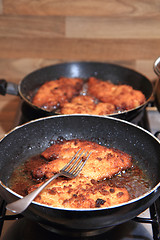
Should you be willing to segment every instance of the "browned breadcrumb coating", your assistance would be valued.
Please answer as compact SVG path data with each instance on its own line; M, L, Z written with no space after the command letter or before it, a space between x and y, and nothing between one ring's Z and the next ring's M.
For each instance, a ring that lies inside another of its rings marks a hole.
M48 148L40 155L50 162L43 165L39 167L34 169L32 173L34 178L50 178L53 174L57 173L60 169L64 167L64 166L79 149L84 149L87 151L93 151L85 166L81 172L85 177L89 177L90 179L94 179L98 180L111 177L115 174L122 170L130 168L132 165L132 157L129 155L119 150L111 148L107 148L94 142L87 141L83 141L76 139L65 141L61 144L54 144Z
M93 77L90 77L88 83L88 93L95 97L100 101L113 104L117 110L122 110L120 111L132 109L137 107L145 102L145 98L144 94L140 91L138 90L134 90L131 86L127 85L113 85L115 84L108 82L110 81L103 81Z
M81 95L79 96L73 97L71 101L72 103L85 105L85 104L89 105L93 105L94 108L95 100L93 97L85 95Z
M114 113L118 111L122 111L133 109L144 103L146 99L143 93L138 90L134 90L131 86L127 85L116 85L108 81L103 81L94 77L89 77L88 82L84 82L83 79L77 78L67 78L63 77L59 79L47 82L46 82L39 88L37 92L33 98L32 103L36 106L48 111L53 111L58 110L57 114L58 113L63 114L81 114L102 115L106 115ZM83 87L85 85L87 86L85 96L83 92Z
M42 182L51 177L61 169L64 167L80 148L92 153L79 175L73 179L69 179L64 177L60 177L55 180L38 195L34 201L56 207L67 208L88 208L107 207L128 201L130 197L126 188L122 187L110 187L104 179L109 178L123 170L125 170L132 167L132 157L126 153L119 150L103 146L95 142L77 139L67 140L57 141L52 145L42 152L40 157L44 158L47 162L33 169L32 174L33 179L37 179L43 181L28 188L28 194L38 187Z
M64 103L62 109L61 107L60 113L65 114L76 114L74 113L81 114L99 115L104 115L113 113L115 112L115 108L113 104L109 103L100 103L100 102L96 104L94 101L94 98L90 96L85 96L81 95L81 96L74 97L70 103Z
M56 109L60 106L65 102L69 101L73 96L78 95L80 90L81 90L83 84L83 80L78 78L68 78L62 77L62 78L44 83L38 90L33 99L32 102L35 105L46 110L51 111Z
M40 203L55 207L66 208L76 208L80 209L85 208L95 208L108 207L114 205L120 204L129 201L129 196L128 191L124 188L110 187L104 182L97 182L94 180L90 180L89 178L85 178L81 173L76 179L70 179L60 178L56 179L37 196L35 200ZM28 191L29 193L33 191L39 184L36 186L31 187Z
M60 113L65 114L91 114L95 107L94 98L93 98L89 96L85 96L81 95L82 96L77 96L72 99L70 103L65 103L62 107L60 111Z
M104 115L111 114L115 112L115 106L111 103L103 103L99 102L96 106L93 112L93 114L98 115Z

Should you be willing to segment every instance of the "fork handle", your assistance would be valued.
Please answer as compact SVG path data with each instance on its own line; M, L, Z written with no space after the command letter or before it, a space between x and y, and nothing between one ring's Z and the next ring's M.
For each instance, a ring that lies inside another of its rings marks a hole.
M22 198L18 200L6 205L6 209L7 209L15 213L22 213L31 203L38 194L52 181L56 178L60 176L62 174L58 173L56 174L48 180L35 190L29 194Z

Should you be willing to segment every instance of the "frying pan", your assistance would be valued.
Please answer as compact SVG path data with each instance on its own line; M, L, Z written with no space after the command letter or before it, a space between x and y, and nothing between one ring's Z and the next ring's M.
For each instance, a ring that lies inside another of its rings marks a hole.
M54 111L50 112L41 109L32 104L32 99L33 95L38 88L47 81L54 80L59 78L63 76L70 78L81 78L86 79L92 76L104 80L104 81L109 80L115 84L126 84L131 86L135 89L142 91L146 98L146 101L142 105L135 108L131 110L129 110L119 113L112 114L112 116L131 121L139 115L150 100L153 93L153 89L152 84L146 77L139 73L133 70L118 65L106 63L98 62L70 62L66 63L63 63L42 68L33 72L28 75L22 80L18 86L9 82L7 84L6 80L1 80L0 93L4 95L7 93L18 95L20 95L24 102L28 104L32 109L36 110L40 117L57 114Z
M50 143L61 136L68 140L75 138L84 139L94 141L108 147L114 147L126 152L134 157L140 168L146 172L147 176L150 180L151 190L140 196L128 202L107 208L79 209L68 209L56 208L34 202L21 214L39 223L52 231L77 234L95 234L132 219L149 207L160 195L160 141L150 133L143 129L127 121L110 117L83 115L60 115L58 116L52 116L34 120L23 125L19 126L14 129L3 138L0 143L0 174L1 178L0 185L0 193L2 197L8 203L19 199L21 196L17 194L7 187L8 180L16 166L20 164L31 156L39 153L48 147Z

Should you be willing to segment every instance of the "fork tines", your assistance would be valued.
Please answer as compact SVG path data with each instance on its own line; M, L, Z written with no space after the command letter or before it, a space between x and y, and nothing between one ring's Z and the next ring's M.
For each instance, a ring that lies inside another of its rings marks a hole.
M80 154L80 150L81 150L80 148L70 161L62 170L69 173L69 174L73 174L75 178L75 176L77 176L80 171L81 171L85 164L91 154L91 153L90 151L89 155L87 150L86 153L85 150L83 150ZM85 153L84 155L84 151ZM88 155L87 157L87 153Z

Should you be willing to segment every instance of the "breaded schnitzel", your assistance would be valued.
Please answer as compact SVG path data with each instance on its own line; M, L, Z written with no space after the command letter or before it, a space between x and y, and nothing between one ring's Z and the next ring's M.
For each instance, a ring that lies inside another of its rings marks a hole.
M94 77L90 77L87 82L79 78L70 78L62 77L62 78L44 83L38 90L33 98L32 103L36 106L48 111L53 111L58 110L57 114L58 113L63 114L82 114L101 115L105 115L132 109L137 107L145 102L145 96L141 91L133 89L131 86L123 84L124 85L116 85L108 81L103 81Z
M95 101L93 97L89 96L81 95L82 96L77 96L72 99L71 102L67 103L64 103L60 110L60 113L63 114L83 114L100 115L105 115L110 114L115 112L115 108L113 104L109 103L100 103L102 102L97 103L93 102Z
M61 106L64 102L68 102L73 96L78 95L81 89L83 84L83 80L78 78L68 78L62 77L62 78L44 83L38 90L34 97L32 101L33 104L45 110L51 111L56 109Z
M122 111L132 109L137 107L145 102L145 98L144 94L140 91L138 90L134 90L131 86L127 85L116 85L108 81L103 81L93 77L90 77L88 81L88 93L92 96L96 97L99 101L106 103L110 103L114 105L116 109Z
M58 137L57 140L52 141L52 145L40 154L33 156L20 166L13 172L12 179L10 183L11 189L23 196L31 192L42 184L60 170L75 154L79 148L87 150L92 152L84 167L77 177L73 179L63 177L59 177L50 183L34 200L40 203L45 204L50 206L64 208L99 208L112 206L126 202L139 196L149 190L150 190L150 177L149 180L140 168L132 162L132 157L128 154L122 151L115 149L106 147L94 142L78 139L66 140L62 137Z
M37 179L42 179L49 178L60 170L75 154L78 150L80 148L90 152L91 151L92 153L81 172L84 177L92 179L98 180L106 178L110 178L114 175L120 171L130 168L132 165L132 157L129 155L119 150L102 146L94 142L88 141L84 141L76 139L65 141L60 144L54 144L48 148L41 154L48 162L39 167L34 169L32 173L33 177Z
M100 182L94 181L84 177L81 173L76 179L65 179L60 177L56 179L37 196L35 200L36 201L42 204L46 204L50 206L64 208L94 208L107 207L125 202L129 200L129 196L128 191L124 188L120 188L112 187L108 186L105 182ZM33 186L29 189L28 193L32 192L37 186Z
M41 157L46 158L46 164L43 164L37 168L33 169L32 174L33 178L44 181L52 176L56 173L68 163L71 158L77 152L79 148L84 149L89 152L92 151L91 155L87 161L81 172L76 178L72 179L61 177L58 178L53 181L36 197L35 201L40 203L45 204L56 207L67 208L88 208L107 207L119 204L128 201L130 197L128 192L126 188L110 187L103 178L110 178L117 173L132 166L132 160L131 156L119 150L105 147L98 144L94 142L84 140L74 139L72 140L65 140L60 143L59 142L54 144L41 153ZM35 189L43 183L36 184L38 185L33 185L28 189L28 193L32 192Z

